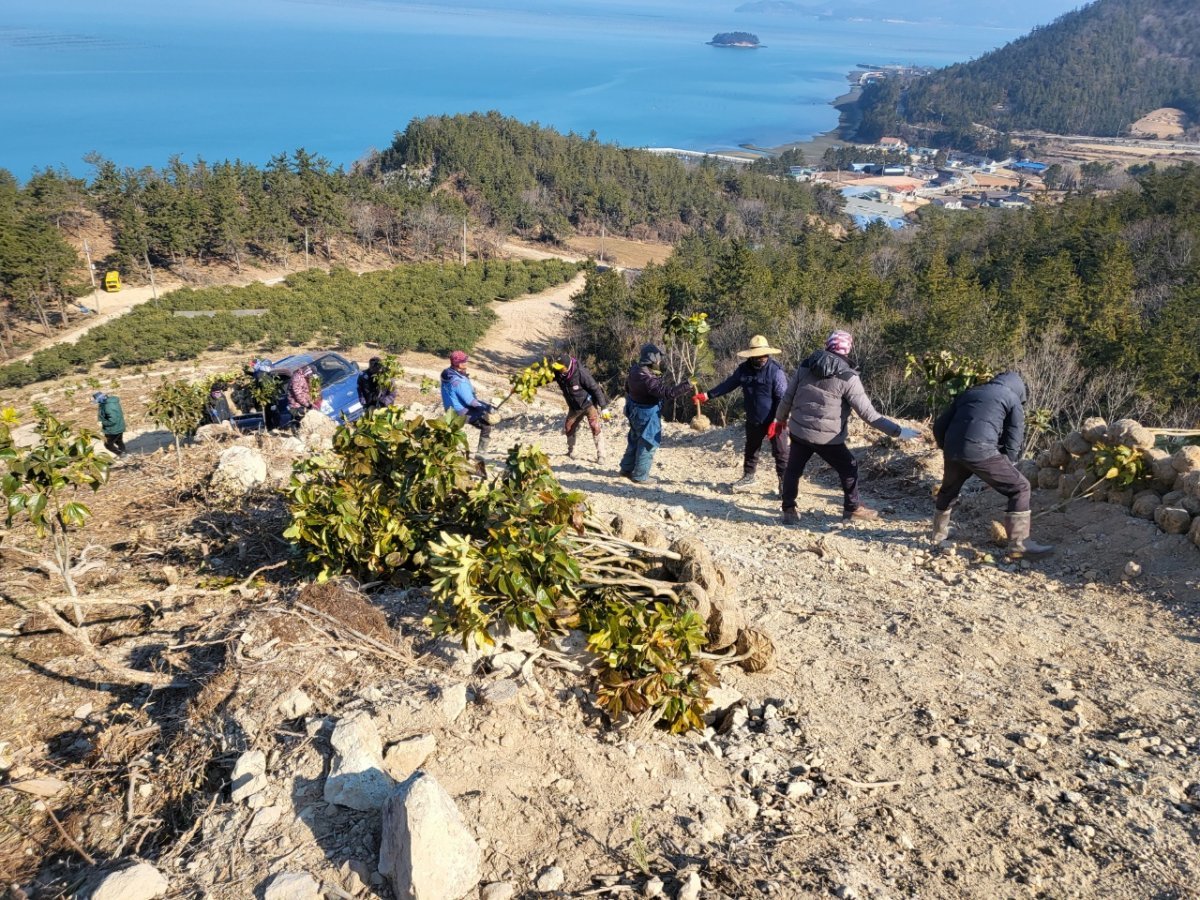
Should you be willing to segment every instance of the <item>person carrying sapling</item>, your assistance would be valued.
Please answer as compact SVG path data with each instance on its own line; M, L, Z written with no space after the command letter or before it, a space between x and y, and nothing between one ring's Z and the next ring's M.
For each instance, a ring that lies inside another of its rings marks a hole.
M692 390L690 383L671 384L658 371L664 352L654 344L646 344L641 349L638 361L632 364L625 385L626 395L625 412L629 425L626 450L619 464L619 475L640 485L656 485L657 481L649 476L655 453L661 442L661 405L663 401L680 397Z

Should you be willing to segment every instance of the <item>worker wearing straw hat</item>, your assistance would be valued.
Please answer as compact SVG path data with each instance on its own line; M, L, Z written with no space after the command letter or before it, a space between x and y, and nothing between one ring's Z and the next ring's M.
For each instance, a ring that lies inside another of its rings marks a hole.
M732 484L732 490L737 491L747 489L756 483L757 459L764 440L769 440L774 459L778 486L781 494L783 476L787 465L789 441L787 429L774 423L777 407L787 388L787 376L782 367L770 357L782 351L770 346L765 336L755 335L750 340L749 347L737 354L744 360L729 377L707 392L698 392L693 398L698 404L730 393L738 387L742 389L745 412L745 442L742 477Z

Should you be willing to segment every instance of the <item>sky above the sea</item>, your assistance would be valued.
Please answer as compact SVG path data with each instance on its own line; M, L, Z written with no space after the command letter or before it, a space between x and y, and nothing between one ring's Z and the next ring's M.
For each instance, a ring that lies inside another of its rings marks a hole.
M834 6L805 0L769 9L733 0L647 0L473 0L463 3L415 3L404 0L205 0L201 2L45 0L8 4L0 29L0 165L24 180L36 167L59 166L84 174L83 156L93 150L123 166L164 165L171 155L264 162L273 154L302 147L345 165L383 146L415 116L494 109L519 118L632 146L672 146L701 150L731 149L743 144L775 146L830 130L838 117L828 102L847 89L846 73L861 64L945 65L979 56L1074 7L1056 0L997 2L914 0L900 4L866 0ZM754 31L766 49L740 52L706 45L716 31Z

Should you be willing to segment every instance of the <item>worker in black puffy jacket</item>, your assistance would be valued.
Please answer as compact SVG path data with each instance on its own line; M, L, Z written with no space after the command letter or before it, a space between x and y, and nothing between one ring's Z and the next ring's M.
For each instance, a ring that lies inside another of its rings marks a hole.
M585 416L594 439L596 450L596 461L601 464L604 459L604 446L601 414L609 402L606 393L582 362L566 352L555 357L556 367L554 377L568 405L568 411L564 426L569 458L575 458L575 448L579 425Z
M1009 500L1005 526L1012 555L1036 557L1048 554L1054 548L1030 541L1031 513L1031 485L1016 467L1024 442L1024 404L1027 398L1026 386L1017 372L1001 372L991 380L960 393L933 424L934 437L945 458L943 481L936 498L932 537L936 543L948 539L951 511L965 482L974 474Z

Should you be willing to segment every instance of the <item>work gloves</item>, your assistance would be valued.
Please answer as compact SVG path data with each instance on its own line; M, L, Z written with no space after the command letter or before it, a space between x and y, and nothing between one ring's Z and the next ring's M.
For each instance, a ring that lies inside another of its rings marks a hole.
M774 439L779 432L780 428L780 423L777 421L772 421L769 425L766 434L768 439Z
M902 426L899 435L897 436L899 440L909 441L921 437L920 431Z
M703 392L699 392L693 395L693 402L700 404L705 403L709 399L707 394Z

